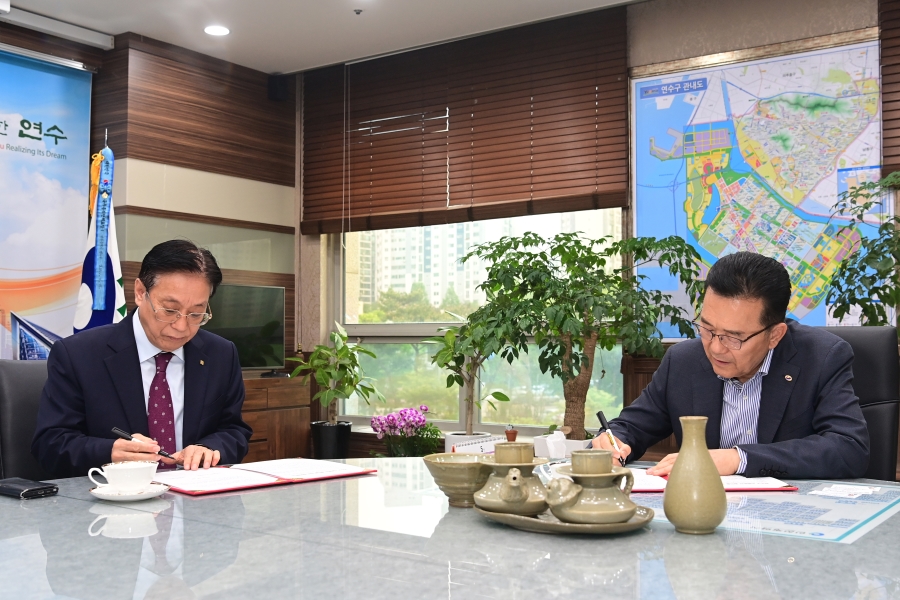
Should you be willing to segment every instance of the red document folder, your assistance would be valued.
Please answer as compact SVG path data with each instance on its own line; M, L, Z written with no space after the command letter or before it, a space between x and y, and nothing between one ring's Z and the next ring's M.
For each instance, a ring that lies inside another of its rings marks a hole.
M304 482L355 476L373 473L377 469L368 469L334 462L305 459L284 459L192 471L181 470L157 473L153 481L171 486L169 490L188 495L196 496Z

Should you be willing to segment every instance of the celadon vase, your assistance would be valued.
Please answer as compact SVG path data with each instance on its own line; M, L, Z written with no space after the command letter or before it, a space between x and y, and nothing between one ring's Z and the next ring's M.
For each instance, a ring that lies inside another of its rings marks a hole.
M726 518L727 502L723 483L707 447L705 433L708 417L687 416L680 418L682 429L682 444L664 492L663 505L666 518L673 524L678 532L692 534L710 534Z

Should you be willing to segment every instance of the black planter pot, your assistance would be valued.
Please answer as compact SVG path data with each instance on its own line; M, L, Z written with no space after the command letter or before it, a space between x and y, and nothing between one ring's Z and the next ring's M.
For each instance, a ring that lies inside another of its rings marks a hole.
M311 429L315 459L343 459L348 458L351 428L351 422L339 421L333 426L327 421L317 421L311 423Z

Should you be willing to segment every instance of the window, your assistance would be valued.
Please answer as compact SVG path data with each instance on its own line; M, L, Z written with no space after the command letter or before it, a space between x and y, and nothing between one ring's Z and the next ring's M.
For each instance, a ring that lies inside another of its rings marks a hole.
M377 355L377 359L363 358L364 369L387 399L385 404L352 399L341 408L342 417L356 422L358 426L368 425L369 417L423 404L429 406L432 417L446 430L461 428L463 415L458 387L446 388L447 373L431 365L432 346L422 340L435 334L440 324L454 321L452 313L465 316L484 302L484 294L476 288L485 278L484 266L473 261L463 264L458 260L477 244L534 231L548 238L560 232L580 231L588 236L621 238L621 210L616 208L401 229L345 233L343 245L333 244L343 275L334 296L343 301L335 306L351 337L356 337ZM542 433L551 423L562 424L565 405L561 381L539 371L536 349L510 365L498 359L489 359L481 371L481 396L498 389L510 395L511 403L497 403L496 411L484 403L477 428L498 433L510 422L529 435ZM592 430L596 424L596 412L602 409L610 419L622 409L621 348L598 354L586 408L586 426Z

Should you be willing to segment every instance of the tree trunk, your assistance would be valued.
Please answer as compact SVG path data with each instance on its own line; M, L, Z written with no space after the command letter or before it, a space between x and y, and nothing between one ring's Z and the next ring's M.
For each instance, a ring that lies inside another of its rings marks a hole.
M328 405L326 413L328 422L333 425L337 423L337 400L335 399Z
M585 440L585 410L586 398L591 382L597 339L597 334L595 333L585 340L584 353L588 359L588 365L582 367L577 376L568 380L564 385L565 408L564 425L572 428L568 438L575 440ZM566 343L566 360L571 355L571 342Z
M465 391L465 397L464 408L466 412L465 418L466 435L473 435L474 398L475 388L475 380L473 379L466 382Z

